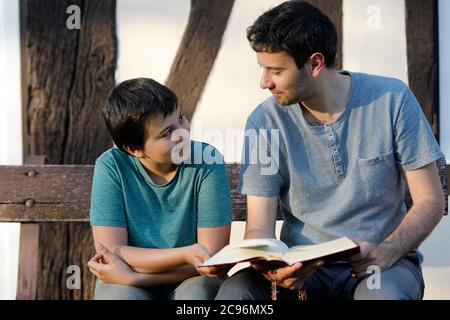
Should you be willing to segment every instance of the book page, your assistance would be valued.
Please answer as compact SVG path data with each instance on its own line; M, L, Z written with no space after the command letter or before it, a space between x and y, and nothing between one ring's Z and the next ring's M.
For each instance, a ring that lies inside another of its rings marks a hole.
M231 264L241 262L253 260L264 260L282 261L282 257L283 253L288 251L289 249L284 243L276 239L248 239L250 240L245 240L238 244L226 246L215 255L203 263L203 266Z
M346 237L338 239L319 244L311 245L303 245L291 247L288 252L284 254L283 259L289 264L293 264L297 262L307 261L316 259L334 254L345 251L358 248L358 245Z
M231 246L237 248L249 248L260 249L265 251L276 252L287 253L285 252L289 251L289 247L281 241L277 239L273 238L263 238L259 239L246 239L239 243Z
M226 247L215 255L203 263L202 266L223 265L249 261L256 260L267 260L282 261L282 254L278 252L268 252L263 250L243 248L232 248L225 251Z

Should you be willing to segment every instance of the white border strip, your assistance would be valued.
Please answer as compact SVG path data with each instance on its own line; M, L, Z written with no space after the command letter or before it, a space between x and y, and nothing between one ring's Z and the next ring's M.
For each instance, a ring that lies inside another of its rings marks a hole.
M21 71L19 5L19 0L0 0L0 165L19 165L23 163L22 138L22 114L21 91ZM20 224L14 223L0 223L0 299L14 299L16 294L18 267L18 253Z
M0 164L19 165L23 163L22 132L22 116L21 93L21 66L20 43L19 8L19 0L0 0L0 100Z

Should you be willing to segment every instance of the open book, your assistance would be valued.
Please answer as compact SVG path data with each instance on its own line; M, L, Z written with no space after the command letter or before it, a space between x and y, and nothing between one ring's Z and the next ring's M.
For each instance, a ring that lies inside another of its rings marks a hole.
M305 262L320 259L327 261L343 258L354 253L359 252L359 246L347 237L343 237L320 244L295 246L290 248L281 241L273 238L255 239L244 240L238 244L230 245L226 246L211 258L204 262L203 266L211 266L235 264L235 263L255 261L267 261L271 263L283 265L291 265L300 262Z

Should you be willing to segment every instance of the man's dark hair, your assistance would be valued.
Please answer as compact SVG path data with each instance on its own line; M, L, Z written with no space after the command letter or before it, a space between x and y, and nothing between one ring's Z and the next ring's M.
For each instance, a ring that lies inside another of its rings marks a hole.
M304 1L293 1L284 2L261 15L247 30L247 37L253 49L257 52L279 52L284 51L294 58L298 69L302 68L311 55L318 52L324 55L326 67L334 67L337 49L337 33L335 27L328 17L317 8Z
M165 86L152 79L144 78L138 78L125 81L119 84L112 90L107 103L102 113L107 128L111 135L114 142L119 149L126 153L124 147L128 147L136 149L143 149L147 137L147 126L149 120L158 116L165 117L175 111L178 105L177 97L174 92Z

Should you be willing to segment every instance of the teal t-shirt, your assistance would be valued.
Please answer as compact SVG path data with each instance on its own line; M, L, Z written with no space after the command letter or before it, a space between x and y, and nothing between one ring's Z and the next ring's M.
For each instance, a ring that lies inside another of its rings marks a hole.
M215 164L207 161L181 163L177 168L175 176L167 183L163 185L158 185L153 182L138 159L126 154L115 147L108 150L97 159L94 174L91 199L90 225L120 227L126 227L128 232L128 245L133 246L151 248L170 248L190 245L197 242L197 228L219 226L231 223L231 202L228 179L222 156L216 149L205 143L192 141L191 145L192 149L208 150L214 156Z

